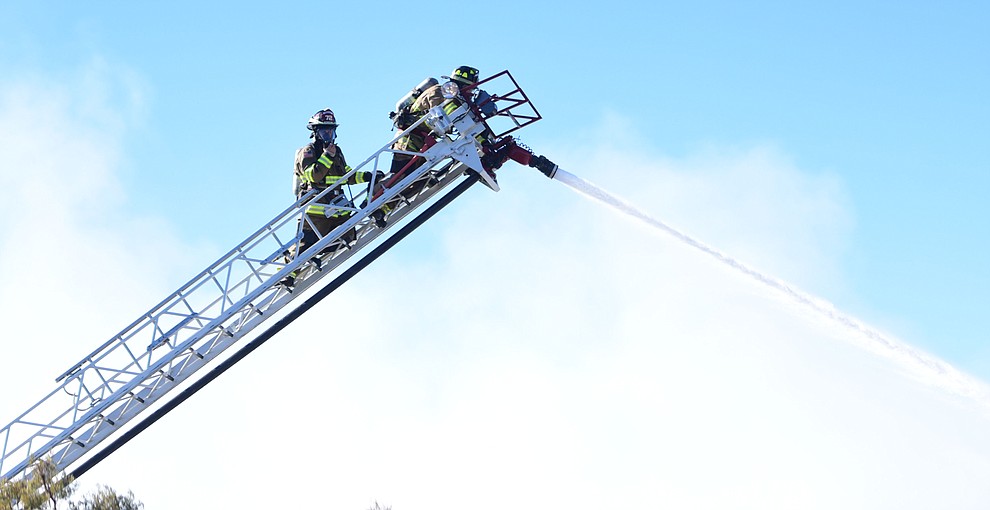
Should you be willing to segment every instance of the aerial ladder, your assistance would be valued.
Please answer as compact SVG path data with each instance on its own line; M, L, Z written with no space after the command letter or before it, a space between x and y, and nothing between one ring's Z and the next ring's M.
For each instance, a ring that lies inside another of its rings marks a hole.
M181 399L173 391L186 381L193 384L213 379L192 377L202 369L243 356L253 331L284 309L299 315L310 307L294 301L332 274L337 277L317 292L325 295L378 255L478 181L498 192L495 171L509 159L537 169L552 179L558 167L522 144L511 134L543 118L509 72L503 71L472 85L443 84L445 104L434 107L350 172L388 170L392 155L414 156L410 165L356 192L345 184L350 173L332 187L307 193L173 293L59 375L54 390L0 430L0 478L11 480L27 475L32 461L46 458L60 471L101 456L108 439L144 429L131 422ZM295 252L308 218L307 209L330 193L347 197L325 208L328 215L346 212L347 220L300 253ZM393 142L419 128L431 134L421 152L393 150ZM374 217L378 210L387 211L383 223ZM350 260L365 251L371 252L364 259Z

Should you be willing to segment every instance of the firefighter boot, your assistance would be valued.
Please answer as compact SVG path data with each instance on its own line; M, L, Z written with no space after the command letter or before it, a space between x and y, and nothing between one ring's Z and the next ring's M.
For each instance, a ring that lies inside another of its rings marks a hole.
M385 218L385 212L381 209L373 211L372 216L376 226L381 229L387 227L387 222Z

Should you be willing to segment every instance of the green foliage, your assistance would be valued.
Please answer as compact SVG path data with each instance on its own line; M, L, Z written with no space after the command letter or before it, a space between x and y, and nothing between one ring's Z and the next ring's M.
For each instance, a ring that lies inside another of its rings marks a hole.
M96 493L88 496L78 503L72 503L69 510L141 510L144 506L141 502L137 501L134 496L130 491L125 495L117 494L112 488L105 486L100 486Z
M57 510L61 508L67 510L142 510L143 504L135 499L134 495L130 492L125 495L120 495L110 488L102 485L94 494L86 496L78 502L69 501L76 489L72 477L61 475L54 464L48 460L41 460L34 463L30 474L15 481L0 479L0 510Z
M54 464L46 459L34 463L31 473L27 476L15 481L0 480L0 510L57 510L59 502L67 500L74 491L71 477L60 476Z

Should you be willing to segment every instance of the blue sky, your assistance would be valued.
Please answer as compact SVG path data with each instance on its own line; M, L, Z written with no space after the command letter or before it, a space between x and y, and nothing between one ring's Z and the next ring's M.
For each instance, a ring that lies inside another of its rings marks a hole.
M569 4L567 8L515 2L470 6L432 21L422 8L396 2L335 6L314 2L216 4L174 2L165 7L115 3L23 2L0 7L0 109L4 130L0 234L4 317L35 317L43 303L57 303L85 340L53 349L38 340L11 348L48 381L248 234L288 203L292 152L306 140L305 119L319 108L332 107L341 121L340 142L353 165L390 139L387 112L411 85L464 63L486 74L509 68L545 118L521 134L524 141L571 172L625 196L648 212L764 272L783 279L905 342L924 349L985 381L990 379L990 348L982 320L988 311L990 274L984 261L990 237L988 104L990 37L983 26L990 9L982 2L950 2L936 7L922 2L834 2L826 7L779 2L730 2ZM450 260L451 230L468 211L484 214L487 228L512 228L562 242L560 254L520 246L522 234L490 249L504 253L503 271L530 272L521 253L553 258L579 275L615 258L663 276L643 299L656 301L656 315L680 292L695 297L699 305L678 328L712 328L693 281L676 270L686 257L670 244L651 245L646 258L633 243L652 233L615 226L615 219L527 169L509 170L499 195L478 194L403 249L363 284L414 278L401 270L447 271L434 260ZM472 362L493 369L480 352L415 335L407 341L433 346L413 355ZM440 287L433 290L488 296L492 303L520 299L509 283L502 292ZM622 286L597 288L590 284L577 292L628 305ZM611 251L582 249L614 229L627 235ZM372 338L388 359L405 359L409 348ZM64 266L64 243L89 271ZM56 199L43 210L33 209L39 188ZM578 377L580 361L565 360L566 381ZM23 238L37 248L30 263L21 258ZM421 367L423 376L448 392L442 378ZM697 262L689 275L721 271ZM711 296L710 309L735 300ZM719 292L706 275L698 288ZM584 356L605 348L588 340ZM15 272L32 262L42 269ZM39 339L31 328L16 334ZM357 297L375 298L357 287Z
M284 197L258 190L283 190L288 156L305 137L299 120L322 106L334 107L345 124L342 133L352 161L371 153L388 133L384 115L409 84L465 61L489 72L508 68L518 77L545 117L531 142L584 138L608 114L622 116L639 136L635 143L677 158L707 147L736 149L765 144L775 146L805 172L837 174L848 193L855 223L841 261L850 286L848 295L834 296L841 304L891 327L973 371L989 374L985 333L976 320L986 311L990 275L982 261L990 221L982 195L988 187L987 123L988 40L980 25L988 8L980 2L953 2L937 8L918 2L839 2L825 8L778 3L746 4L707 1L689 6L620 2L563 9L508 2L464 12L482 26L462 45L436 35L437 42L407 51L399 41L410 23L380 22L382 12L402 12L408 5L396 3L329 8L319 3L292 3L280 8L250 2L209 7L189 1L160 9L103 2L80 4L42 2L7 5L1 21L0 59L7 82L38 74L68 83L97 62L111 71L110 103L135 101L124 135L125 186L144 193L138 207L164 211L185 235L227 245L273 211ZM229 202L247 198L265 205L228 215ZM137 98L115 97L125 87L135 87ZM596 168L573 168L574 172L594 179ZM177 195L196 207L174 207ZM411 25L425 30L432 25L424 19ZM328 19L313 26L308 19Z

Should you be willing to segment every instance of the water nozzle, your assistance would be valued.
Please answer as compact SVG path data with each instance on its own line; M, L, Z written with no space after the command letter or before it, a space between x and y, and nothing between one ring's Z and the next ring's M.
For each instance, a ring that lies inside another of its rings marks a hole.
M549 178L553 179L556 173L558 166L544 156L540 155L532 158L529 163L529 166L537 169Z

